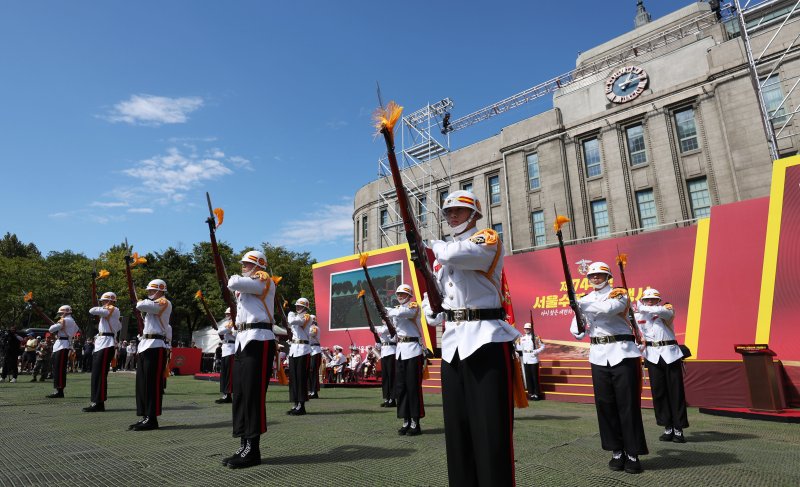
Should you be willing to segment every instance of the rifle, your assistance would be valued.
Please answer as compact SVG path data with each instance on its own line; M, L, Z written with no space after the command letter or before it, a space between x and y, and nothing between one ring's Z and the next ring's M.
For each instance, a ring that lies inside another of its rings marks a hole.
M210 239L218 284L222 295L222 298L226 305L231 311L231 319L235 330L236 314L236 304L228 287L228 278L224 263L220 254L216 238L216 229L223 223L224 217L224 211L220 208L213 209L212 206L209 193L206 192L209 213L209 217L206 221L209 227Z
M535 345L537 345L536 340L535 327L534 323L532 310L529 310L530 316L531 330L531 334L533 337L533 344L534 348L539 348Z
M422 275L428 296L428 300L432 313L437 314L443 311L441 294L431 268L426 249L418 231L409 202L407 192L403 184L400 171L396 157L393 130L394 126L399 119L403 109L394 102L389 102L386 108L380 107L375 114L376 127L383 136L387 149L387 154L394 184L400 212L410 250L411 258L416 268Z
M198 290L195 295L195 298L199 300L201 303L206 315L214 330L218 330L217 323L212 314L205 300L201 290Z
M561 226L570 221L567 217L561 215L557 215L554 225L554 229L558 239L560 253L566 284L570 306L576 317L578 333L584 333L586 328L586 322L578 304L565 251Z
M379 336L369 314L369 313L365 298L365 292L362 288L358 294L357 299L361 300L364 308L364 310L370 331L371 331L375 340L375 343L380 343L381 341Z
M131 253L133 247L128 245L127 238L125 241L126 255L124 256L126 277L130 303L133 313L137 321L138 330L138 334L142 335L144 327L144 322L140 312L136 307L138 300L133 282L131 269L137 265L146 263L146 259L138 256L138 253Z
M627 263L627 254L623 254L619 252L619 248L617 247L618 254L616 258L616 261L620 270L620 274L623 287L628 295L629 303L627 311L628 319L630 325L637 344L641 345L644 343L642 339L640 331L639 331L633 311L630 305L630 296L624 270Z
M277 290L277 286L280 281L281 283L282 277L280 276L275 276L272 271L271 267L269 264L267 268L273 282L276 287L275 298L280 304L278 307L280 311L290 337L291 337L291 332L290 328L288 324L288 317L284 308L287 302Z
M396 337L396 331L391 319L389 317L385 307L381 301L379 296L371 280L367 266L368 255L365 253L360 253L359 260L360 264L364 271L367 283L376 306L377 310L382 321L386 325L391 337ZM430 301L430 294L429 299Z
M31 290L30 292L26 293L23 292L23 300L27 303L28 307L32 310L44 320L46 324L51 326L56 324L41 308L33 299L33 294Z

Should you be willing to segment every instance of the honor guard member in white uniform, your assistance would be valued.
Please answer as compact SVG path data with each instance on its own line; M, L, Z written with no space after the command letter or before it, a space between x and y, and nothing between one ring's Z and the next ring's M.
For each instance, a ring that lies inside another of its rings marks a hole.
M267 431L265 399L276 350L275 336L272 329L274 322L274 305L276 286L266 271L267 265L266 257L262 252L253 250L246 253L242 258L242 276L234 275L229 278L228 288L235 292L237 303L236 324L237 328L233 378L233 436L240 438L240 446L232 456L223 459L223 464L231 468L244 468L261 464L260 436Z
M95 339L95 346L92 356L91 381L91 404L83 409L84 412L100 412L105 411L104 404L107 398L107 378L110 365L117 349L116 334L121 330L120 312L116 305L116 295L112 291L102 294L99 301L100 306L91 308L88 312L92 315L101 317L98 326L98 333Z
M683 354L676 341L673 325L674 312L671 304L660 305L661 297L656 289L648 288L644 292L635 314L638 326L646 343L643 353L650 381L655 415L658 425L665 428L664 433L658 438L662 441L670 441L681 443L686 441L682 430L689 426L687 414L681 358Z
M401 435L415 436L421 434L420 419L425 416L422 388L422 378L424 363L423 347L420 342L422 336L420 310L418 303L413 299L413 290L408 284L401 284L395 292L399 305L387 310L387 314L393 321L397 336L396 357L396 383L397 417L403 420L403 426L397 431Z
M523 328L525 333L519 340L518 344L519 348L522 352L522 361L524 368L528 395L528 399L535 400L540 400L541 396L539 376L539 355L546 347L539 337L532 333L532 323L525 323Z
M459 190L447 195L442 211L453 232L453 241L432 240L429 244L435 256L434 272L442 294L445 312L433 317L425 301L426 313L430 318L429 324L445 323L442 338L442 391L449 484L453 486L510 486L515 484L513 445L513 370L514 342L521 334L506 322L500 294L504 250L497 233L489 228L478 232L476 225L482 214L479 201L472 192Z
M53 346L52 363L52 372L55 391L46 397L50 398L64 398L63 392L66 384L68 362L70 350L70 344L73 337L79 330L72 316L72 308L68 305L63 305L57 310L60 317L56 323L49 328L49 332L53 334L55 339Z
M220 389L221 397L214 402L219 404L232 402L232 382L233 366L235 350L235 330L233 330L233 324L230 319L230 308L226 308L225 313L226 324L217 330L221 341Z
M375 327L377 333L380 339L380 343L376 343L376 349L380 350L381 372L381 376L383 401L379 407L397 407L395 397L396 361L396 354L397 338L390 335L388 327L385 325Z
M144 326L138 346L138 358L136 366L136 401L137 415L143 416L138 422L130 425L129 429L137 431L153 430L159 427L157 418L161 415L162 398L164 386L164 379L163 375L167 359L167 347L172 338L169 323L172 307L171 302L166 299L167 285L162 279L154 279L148 283L146 290L148 298L138 301L136 307L144 316Z
M319 327L315 319L309 330L309 344L311 348L310 363L308 378L308 399L319 398L318 394L320 386L320 369L322 356L319 335Z
M301 297L295 302L295 310L288 313L287 320L292 337L289 353L289 388L290 402L294 405L286 414L291 415L306 415L304 404L308 397L308 376L310 364L311 351L309 331L316 317L308 312L310 305L308 299Z
M578 333L577 320L573 318L570 331L580 341L587 332L591 338L589 360L591 364L593 387L602 448L613 453L608 467L613 470L624 470L629 473L640 473L642 469L638 456L648 454L641 414L641 398L640 353L631 330L628 318L629 297L624 288L611 288L608 282L612 276L609 266L602 262L594 262L589 266L587 277L594 290L581 298L578 303L587 322L585 333Z

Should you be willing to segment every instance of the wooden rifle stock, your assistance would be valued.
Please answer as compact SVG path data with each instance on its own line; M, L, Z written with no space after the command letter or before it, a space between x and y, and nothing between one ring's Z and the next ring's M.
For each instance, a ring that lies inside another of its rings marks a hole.
M97 277L97 273L96 268L94 268L91 275L92 278L91 283L91 289L92 307L98 307L99 303L98 302L96 281ZM99 325L101 318L100 316L96 316L95 319L97 325Z
M219 250L216 238L216 222L213 209L211 202L209 192L206 193L209 212L209 217L206 221L209 227L211 247L217 279L223 301L230 310L231 319L235 329L236 315L236 303L228 287L228 276L221 256Z
M138 334L142 335L144 327L144 322L141 314L137 308L138 299L136 293L132 277L131 266L134 262L131 253L131 247L128 247L127 240L125 244L127 251L127 253L124 258L125 264L126 278L129 296L129 300L132 312L137 321Z
M206 302L205 299L200 290L199 289L196 295L200 301L204 310L206 316L214 330L218 330L217 323Z
M391 319L389 317L385 307L382 302L371 280L366 263L365 261L361 264L365 274L366 280L380 317L381 319L387 327L392 338L396 335L396 331Z
M360 294L359 298L362 302L369 328L373 335L376 343L380 343L381 342L379 334L378 334L369 314L368 308L366 303L366 299L364 294Z
M584 333L586 328L585 318L582 313L578 304L570 271L565 251L562 233L560 227L556 234L558 238L560 254L565 278L570 307L573 311L575 315L577 323L577 328L579 333Z
M395 148L393 132L391 128L384 126L380 129L386 144L388 157L399 208L411 254L411 258L417 268L421 273L425 282L426 291L428 295L428 300L432 313L437 314L443 311L441 294L431 268L426 249L421 239L410 207L407 193L403 183L395 153Z
M618 250L617 262L620 272L621 281L629 300L627 312L629 324L637 344L642 344L644 343L637 325L636 320L630 302L630 295L624 271L626 259Z

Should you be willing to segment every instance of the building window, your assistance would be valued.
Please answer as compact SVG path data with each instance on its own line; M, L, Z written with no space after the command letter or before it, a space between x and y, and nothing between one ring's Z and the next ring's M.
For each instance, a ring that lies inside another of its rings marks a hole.
M501 223L497 223L492 225L492 229L498 234L498 238L499 238L501 242L503 239L503 228Z
M647 163L643 125L642 124L638 124L626 128L627 144L630 163L633 166Z
M472 192L473 190L473 185L472 181L467 181L469 182L465 182L461 183L461 190Z
M388 209L384 208L383 207L380 211L380 224L382 228L386 228L389 224L389 216Z
M368 237L368 218L365 214L362 218L362 240L366 240Z
M489 176L488 181L490 200L490 205L500 204L500 182L499 175Z
M544 219L544 213L543 209L538 211L532 212L531 217L532 222L533 238L533 246L541 246L546 244L546 229Z
M683 153L698 149L697 131L695 117L695 113L693 108L688 108L674 113L680 149L680 152Z
M439 193L439 208L442 209L447 196L449 194L449 190L440 190Z
M587 177L592 177L602 175L601 161L600 157L599 142L597 138L593 138L583 142L583 152L585 167L586 167Z
M639 212L639 220L640 228L649 228L657 226L657 216L653 189L647 189L636 192L636 199Z
M427 196L419 196L418 201L418 217L419 223L423 225L427 223Z
M710 212L711 202L706 177L701 177L687 181L687 184L690 197L692 211L694 218L704 218L710 216Z
M607 204L606 200L599 200L591 202L591 204L595 232L595 236L600 237L606 236L610 233Z
M773 126L781 127L787 121L786 108L786 102L781 107L781 102L783 102L784 96L779 76L777 73L762 81L762 93L766 109Z
M526 158L528 171L529 189L532 190L540 188L540 176L538 160L539 161L538 153L527 154Z

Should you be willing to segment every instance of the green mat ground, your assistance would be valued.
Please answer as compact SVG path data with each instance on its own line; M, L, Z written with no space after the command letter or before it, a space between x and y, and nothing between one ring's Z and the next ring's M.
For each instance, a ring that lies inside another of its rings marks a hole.
M288 388L271 385L268 394L268 432L262 439L262 466L236 471L221 467L219 459L236 448L238 441L231 438L230 405L214 405L219 385L186 377L170 378L159 431L129 433L126 426L135 421L134 376L129 373L111 374L107 412L96 414L81 413L80 408L88 404L89 375L70 374L64 400L47 400L43 396L51 391L49 383L28 383L29 376L20 376L19 384L0 383L0 486L48 485L170 485L371 486L446 486L446 475L441 400L439 395L426 395L427 416L423 421L424 435L414 438L400 437L394 432L399 425L393 411L378 407L380 391L376 389L322 389L322 400L309 402L307 417L288 417ZM515 440L518 486L615 486L626 485L731 486L800 486L800 425L740 420L701 415L692 407L687 444L661 443L651 410L645 410L645 424L651 454L643 458L644 473L637 476L607 470L608 454L600 449L594 406L542 401L516 413Z

